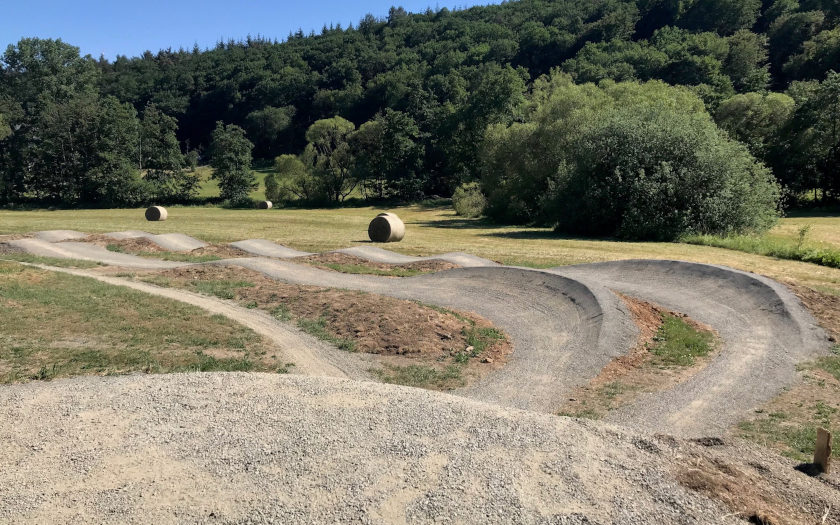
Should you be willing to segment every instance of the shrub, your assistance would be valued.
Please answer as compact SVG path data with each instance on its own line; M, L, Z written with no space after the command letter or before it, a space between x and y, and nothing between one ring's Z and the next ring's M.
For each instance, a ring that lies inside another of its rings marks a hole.
M458 215L468 218L475 218L483 215L487 202L477 183L467 183L458 187L454 193L452 199L454 209Z
M574 164L559 174L550 214L556 221L558 230L567 233L665 241L675 240L682 235L701 233L726 234L768 230L778 218L779 190L769 170L754 159L743 145L730 139L704 115L686 115L663 108L652 108L644 112L620 110L596 125L579 143Z
M326 202L328 198L325 190L319 180L310 171L298 157L294 155L287 154L279 156L275 159L275 170L278 174L279 179L277 201L288 200L294 197L306 202L315 203Z
M235 125L225 125L219 121L211 137L210 154L210 164L214 170L213 177L219 181L221 197L232 202L237 203L246 199L251 190L255 189L258 185L251 168L253 144L247 139L244 130Z
M491 126L485 136L482 185L488 197L487 215L501 221L552 225L564 233L643 240L674 240L685 234L727 234L766 231L778 219L779 189L770 172L753 158L747 149L717 128L697 97L682 88L673 88L660 82L587 84L576 87L568 78L556 75L536 85L530 111L524 122L507 126Z

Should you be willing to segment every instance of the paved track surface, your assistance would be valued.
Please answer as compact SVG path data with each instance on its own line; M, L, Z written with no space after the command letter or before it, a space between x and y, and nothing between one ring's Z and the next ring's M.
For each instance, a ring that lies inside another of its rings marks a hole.
M355 246L348 248L335 250L335 253L342 253L362 258L374 262L393 264L405 264L433 260L443 260L464 267L474 267L499 266L493 261L461 252L454 252L424 257L410 256L373 246ZM291 259L313 255L313 253L299 251L262 239L252 239L232 243L229 245L254 255L285 259Z
M602 286L651 301L714 327L723 341L723 350L709 365L689 380L666 392L641 398L638 403L611 415L611 420L652 431L664 430L681 435L718 434L735 424L754 408L775 397L783 387L797 380L796 364L823 354L827 348L826 336L796 297L785 287L770 279L725 267L675 261L630 260L559 268L550 271L570 278L596 281Z
M230 243L230 246L258 256L281 258L285 259L313 255L312 253L295 250L264 239L251 239Z
M213 262L250 268L283 282L353 289L477 312L510 334L515 348L508 365L458 393L481 401L542 412L557 412L573 389L585 384L613 359L626 353L635 343L638 332L622 301L612 292L618 290L686 314L717 329L723 340L723 348L712 362L694 377L672 389L642 397L637 403L611 415L615 421L647 430L689 436L720 434L796 380L795 363L826 353L829 345L812 317L786 288L768 279L722 267L672 261L627 261L566 267L543 271L504 267L465 268L401 279L331 272L275 258L257 257ZM244 241L249 246L275 250L283 248L273 243ZM137 257L132 263L178 265ZM24 239L11 242L31 248L38 240ZM366 251L367 256L388 257L388 251ZM77 258L96 258L76 247ZM120 256L99 248L98 255ZM61 248L82 243L60 243ZM184 292L172 290L173 298Z
M103 247L89 243L71 241L51 243L37 238L25 238L6 242L8 245L34 255L58 258L76 259L99 262L104 264L129 268L162 269L181 267L187 264L182 263L146 258L124 253L112 252Z
M804 508L817 517L828 507L827 523L840 518L840 496L831 485L795 472L790 461L745 445L709 448L664 437L652 437L603 423L570 419L488 405L445 394L357 381L259 374L224 373L153 376L91 377L0 387L0 521L22 523L349 523L698 524L744 524L719 503L680 486L674 473L692 467L696 458L719 458L729 468L779 485L798 510Z
M514 353L503 369L486 377L461 392L479 400L524 409L551 412L559 410L568 395L574 388L585 384L611 360L625 353L636 339L637 330L620 300L612 293L595 293L583 284L560 276L514 268L469 268L446 271L398 280L373 276L341 274L294 263L263 258L221 260L213 264L231 264L254 270L284 282L359 290L475 312L487 318L510 335L514 343ZM613 315L605 316L604 309L610 310Z

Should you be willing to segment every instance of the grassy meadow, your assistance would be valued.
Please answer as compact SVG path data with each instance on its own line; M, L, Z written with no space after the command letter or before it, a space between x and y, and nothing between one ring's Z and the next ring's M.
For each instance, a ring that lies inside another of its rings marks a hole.
M287 372L289 366L280 359L279 350L249 329L219 315L211 315L194 306L99 282L93 279L46 271L0 260L0 316L3 320L3 328L0 332L0 384L85 375L108 375L138 372L155 373L204 371L244 371Z

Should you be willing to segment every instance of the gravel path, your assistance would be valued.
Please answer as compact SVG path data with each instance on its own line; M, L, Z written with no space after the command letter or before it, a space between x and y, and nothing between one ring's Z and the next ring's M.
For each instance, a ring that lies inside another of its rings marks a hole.
M154 376L92 377L0 387L0 521L22 523L318 523L394 523L717 524L744 523L717 502L682 487L675 479L675 472L690 465L686 457L708 457L714 450L664 437L648 437L602 423L574 420L492 406L440 393L355 381L260 374L225 373ZM736 471L773 481L815 516L830 504L829 523L839 517L840 499L832 486L794 471L790 462L743 445L718 447Z

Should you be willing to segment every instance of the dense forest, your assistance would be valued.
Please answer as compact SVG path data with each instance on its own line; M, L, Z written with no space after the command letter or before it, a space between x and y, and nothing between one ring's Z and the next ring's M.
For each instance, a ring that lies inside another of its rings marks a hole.
M759 194L744 206L762 211L716 211L717 217L662 216L661 221L678 221L680 231L738 231L767 224L767 209L804 199L833 200L840 196L840 74L840 4L835 0L521 0L459 11L437 10L414 15L393 7L385 20L368 15L353 27L324 27L320 34L291 34L283 43L259 38L220 43L213 49L167 50L111 61L79 56L78 49L61 41L25 39L7 49L0 62L0 203L30 201L103 206L190 200L198 182L186 167L225 155L223 143L237 149L217 172L230 199L240 198L252 179L234 162L249 163L250 155L276 163L282 180L269 182L275 197L339 202L358 188L368 197L410 201L433 195L450 196L461 184L477 182L489 215L504 221L548 223L587 233L647 236L641 217L622 225L607 216L577 227L555 211L574 204L577 215L603 209L604 198L638 202L637 206L666 206L690 197L673 190L665 200L652 181L691 176L697 192L723 192L728 200ZM641 135L645 143L609 158L593 158L619 138L627 145ZM705 174L744 173L746 178L711 184ZM631 165L645 180L628 186L620 172ZM574 101L592 111L580 112L563 101ZM629 210L615 209L613 215L625 217ZM681 130L674 139L666 130Z

